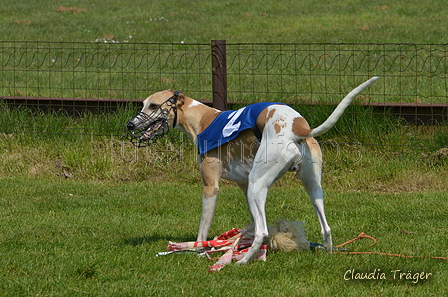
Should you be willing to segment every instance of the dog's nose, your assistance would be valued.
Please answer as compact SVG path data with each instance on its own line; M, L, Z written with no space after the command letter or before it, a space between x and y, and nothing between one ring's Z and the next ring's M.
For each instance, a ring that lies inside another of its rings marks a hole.
M126 126L128 130L134 130L135 128L135 124L130 121L131 122L128 122Z

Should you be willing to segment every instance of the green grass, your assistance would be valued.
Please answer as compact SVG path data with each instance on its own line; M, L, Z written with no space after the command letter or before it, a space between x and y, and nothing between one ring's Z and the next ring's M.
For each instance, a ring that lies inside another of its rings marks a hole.
M444 36L448 35L444 21L448 15L448 10L443 0L424 1L403 0L386 3L371 0L367 1L352 0L338 1L258 1L214 1L204 0L191 2L185 1L121 1L105 0L100 4L85 0L64 2L46 1L35 2L4 0L0 16L0 26L3 40L44 41L94 41L107 35L116 41L145 42L165 42L206 43L214 39L226 39L230 43L253 42L281 42L308 43L312 42L411 43L445 43ZM83 8L79 13L54 11L60 6Z
M305 253L269 254L267 263L254 263L246 267L229 266L217 274L207 274L207 269L213 262L191 255L178 255L156 258L154 254L164 250L168 241L189 241L195 239L200 213L201 182L196 164L196 148L187 139L166 138L149 147L137 150L127 141L119 138L123 124L134 112L125 109L119 113L68 117L63 114L33 114L28 109L1 109L2 126L9 129L0 135L0 206L2 210L0 217L0 294L7 296L65 296L102 295L106 296L189 295L207 296L219 291L223 295L248 294L307 295L316 292L323 295L358 295L369 289L373 295L435 294L446 289L446 261L396 258L374 255L345 256ZM447 157L436 152L439 148L403 146L381 147L354 144L367 139L371 133L380 135L391 144L403 145L400 135L419 139L421 143L446 143L444 128L426 134L417 129L401 125L393 119L365 115L359 118L345 119L321 141L325 158L323 183L327 199L327 214L334 233L335 244L339 244L358 235L362 231L378 239L378 244L370 249L364 241L351 245L352 251L374 251L419 256L446 256L447 246L444 238L446 226ZM280 218L303 220L308 228L308 239L321 243L318 223L304 190L294 174L288 174L272 188L267 204L269 224ZM240 189L224 181L210 236L217 235L234 227L244 227L250 220ZM344 281L343 276L349 268L364 272L379 269L389 274L393 270L433 272L434 278L416 285L406 281L388 279L384 281ZM310 116L310 121L320 122L319 116ZM171 132L169 136L174 137L179 133Z
M242 267L231 264L215 275L206 272L213 262L193 255L174 255L157 258L154 254L164 250L169 240L181 242L195 240L200 216L201 182L196 164L196 147L175 131L151 147L137 150L120 137L123 126L138 110L128 107L116 113L82 114L72 118L62 113L40 113L1 104L0 113L0 295L5 296L267 296L366 296L416 296L443 295L447 290L447 261L424 258L403 258L374 255L326 255L320 252L270 253L266 263L258 262ZM63 3L52 1L5 1L0 8L1 52L0 96L65 96L101 98L145 98L150 90L173 88L186 90L196 99L210 99L209 41L213 39L226 39L229 44L229 100L253 102L265 100L335 102L365 77L379 74L383 78L357 100L378 102L446 102L446 46L382 45L378 43L445 44L447 9L445 1L396 1L392 3L373 1L164 1L71 1ZM323 184L326 195L326 210L336 246L364 232L379 240L375 246L364 240L348 245L352 251L397 253L414 256L447 256L446 225L448 162L444 148L448 145L447 127L411 127L385 114L380 115L352 106L332 131L319 139L324 153ZM280 218L305 221L309 241L321 242L318 222L303 188L294 175L288 174L272 188L267 203L268 224ZM244 227L250 220L240 189L224 181L210 235L217 235L234 227ZM328 107L295 106L314 127L322 122L331 111ZM383 271L389 279L365 281L344 280L344 274L351 269L362 272ZM433 278L417 283L391 278L394 270L433 273ZM78 13L54 11L61 5L86 9ZM247 42L281 44L272 46L269 53ZM354 52L367 55L367 59L355 60ZM303 68L292 62L303 56ZM282 51L293 53L272 60ZM365 44L327 45L340 42Z
M201 187L198 183L180 182L155 183L150 181L143 183L120 183L45 179L24 177L3 177L1 181L0 249L2 256L0 260L0 292L2 296L163 296L167 295L226 296L242 295L263 296L270 294L281 296L313 295L354 296L364 295L367 290L373 296L437 295L446 290L447 262L442 260L424 259L409 259L375 255L326 255L320 252L269 253L266 263L258 262L242 267L231 264L218 273L212 274L206 272L212 261L192 255L173 255L157 258L154 254L164 250L169 240L181 242L194 240L200 212ZM403 194L342 191L327 191L327 214L333 228L335 244L339 244L358 235L362 231L378 239L376 246L368 247L369 241L360 241L350 245L351 251L368 251L394 253L416 256L446 256L446 192L408 193ZM270 224L280 217L303 220L306 224L310 241L321 242L317 220L302 187L273 187L266 207ZM222 191L211 233L217 235L233 227L243 227L249 222L244 200L236 187L226 185ZM388 280L344 281L344 274L349 268L364 272L379 269L388 275ZM393 270L419 272L423 271L434 274L428 281L414 284L409 281L391 279Z
M320 253L269 253L267 263L256 262L246 267L230 265L218 274L207 274L207 268L214 262L191 255L172 255L156 259L155 254L164 250L169 240L180 242L195 240L199 219L202 187L196 163L196 149L187 139L167 138L147 148L136 150L129 142L108 134L120 133L121 124L131 111L106 115L87 114L73 119L62 114L34 115L28 111L3 109L3 124L15 129L0 136L0 206L2 210L0 217L0 294L7 296L81 296L86 295L113 296L216 295L267 295L291 296L311 294L357 296L368 290L370 295L420 295L436 294L446 290L447 261L422 258L409 259L375 255L325 255ZM365 240L349 245L352 251L397 253L414 256L446 256L447 162L446 156L435 154L438 148L382 147L352 144L372 133L382 134L390 140L404 132L411 140L414 136L432 138L410 127L395 125L393 120L373 122L371 117L364 117L347 132L342 125L330 133L322 145L325 157L323 181L328 219L333 230L335 244L340 244L364 232L376 238L379 243L371 248ZM301 220L306 223L309 241L321 242L318 222L303 188L294 174L288 174L272 188L266 205L269 224L280 218ZM217 235L234 227L245 227L249 220L246 204L239 189L232 184L224 181L210 236ZM344 274L351 269L367 273L379 268L389 276L388 280L358 281L345 281ZM409 281L391 279L393 270L433 273L434 278L416 285ZM33 126L44 127L44 133L20 133L23 127ZM82 131L90 122L95 123L95 131L108 131L102 136ZM77 133L71 134L56 130L63 124Z
M76 117L70 117L63 113L36 113L24 108L10 108L4 105L0 110L0 125L5 131L0 136L0 176L20 175L42 177L67 176L82 180L142 181L149 179L158 179L162 181L181 179L200 183L197 170L197 149L184 134L178 131L172 130L167 137L148 147L137 149L127 140L122 137L124 124L136 114L131 108L126 108L114 113L94 114L86 112ZM377 115L368 111L362 112L355 105L337 124L333 129L319 139L325 155L326 170L335 171L328 176L336 178L338 187L345 181L337 178L343 170L355 171L353 183L365 186L389 187L387 183L405 184L407 179L406 175L412 175L414 179L409 184L422 184L423 189L445 189L443 179L439 182L441 176L447 176L443 171L447 160L441 149L448 144L448 131L446 127L417 128L405 125L397 119L386 115ZM307 115L310 125L314 127L323 122L328 114L318 107L306 109L298 106L298 110ZM425 178L420 178L417 172L425 170ZM426 178L430 180L426 187L423 181ZM371 171L378 171L372 176ZM386 178L393 175L394 179ZM394 189L396 185L389 186Z

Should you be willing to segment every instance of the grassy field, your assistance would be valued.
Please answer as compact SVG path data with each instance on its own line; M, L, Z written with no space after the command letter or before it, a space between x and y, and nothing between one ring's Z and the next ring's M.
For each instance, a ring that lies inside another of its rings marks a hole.
M86 0L61 2L53 1L19 1L5 0L0 11L0 26L3 40L44 41L94 41L100 39L112 39L117 41L144 42L166 42L205 43L215 39L226 39L229 43L242 42L280 42L307 43L311 42L406 43L445 43L447 32L445 21L448 16L448 9L443 0L432 0L423 2L415 0L401 0L390 3L371 0L320 1L212 1L204 0L191 2L180 0L167 2L159 1L125 1L103 0L101 4Z
M4 296L163 296L171 295L200 296L230 296L241 295L264 296L271 293L278 296L327 295L359 296L368 292L369 296L405 296L440 295L446 290L447 268L446 260L424 259L411 259L374 255L326 255L319 252L270 253L266 262L256 262L244 267L231 265L215 275L206 272L212 261L187 254L156 257L156 253L164 250L169 240L181 242L194 240L200 208L201 185L182 182L119 183L39 179L23 177L1 179L1 225L0 294ZM383 193L343 191L327 191L327 206L329 218L334 231L334 242L339 244L358 235L362 231L376 238L379 243L369 248L370 241L359 241L348 246L353 251L368 251L394 253L415 256L446 256L448 252L446 242L446 192L402 193ZM319 227L303 189L289 186L273 188L268 201L267 213L271 224L280 216L305 221L309 240L320 242ZM241 195L236 187L226 186L222 193L211 233L217 235L233 227L248 224L248 215ZM354 269L358 272L382 271L388 277L384 280L353 280L347 271ZM407 280L393 275L396 270L406 273L432 273L428 280Z
M2 155L0 162L0 175L5 177L15 175L52 178L56 175L72 177L79 180L98 180L115 182L128 181L143 181L154 178L163 181L167 181L180 179L200 184L197 168L197 149L187 137L179 131L173 130L164 138L151 146L138 149L122 136L124 124L135 115L136 111L130 108L113 113L96 114L86 113L77 117L68 117L64 112L56 113L35 113L25 108L11 108L5 105L0 105L0 126L6 128L0 136L0 151ZM446 176L447 154L444 147L448 146L448 130L446 126L434 127L416 127L405 125L398 119L368 112L363 113L349 107L353 112L345 114L332 129L319 139L325 156L325 170L329 170L327 187L338 189L344 184L349 188L380 190L389 187L394 191L399 191L396 185L409 183L409 189L426 190L447 189ZM308 110L298 107L301 113L306 114L310 125L314 127L323 122L328 115L313 108ZM340 173L345 171L351 171L350 179L345 183L346 175Z
M164 139L153 146L137 150L128 142L116 137L94 135L83 129L85 121L97 123L96 131L118 132L110 129L125 121L128 114L71 118L58 114L33 117L25 110L6 113L12 123L20 123L13 132L0 134L0 206L2 210L0 217L0 296L162 296L169 295L226 296L242 294L292 296L309 294L359 296L369 290L369 295L422 296L446 291L447 261L424 258L403 258L375 255L326 255L320 252L270 253L266 263L253 263L246 267L229 266L217 274L207 274L207 268L214 262L188 254L155 258L157 252L164 251L168 241L195 241L200 212L201 183L196 165L196 148L186 139ZM323 185L326 193L328 219L333 230L335 244L340 244L364 232L378 239L378 244L370 248L365 240L349 245L351 251L396 253L413 256L446 256L448 251L446 242L447 173L448 159L441 149L406 146L379 147L366 145L344 144L344 140L354 141L357 134L361 140L367 133L381 133L391 128L367 122L354 126L352 138L347 138L348 131L331 132L322 146L325 156ZM287 174L271 191L266 205L269 224L280 218L305 221L310 241L321 242L318 222L303 188L295 175ZM217 235L234 227L245 227L249 222L249 216L240 189L224 181L210 236ZM348 271L367 272L381 271L386 274L387 280L354 281ZM404 273L432 273L428 280L401 280L393 271ZM402 127L383 135L391 139L403 133L417 135L418 130ZM34 125L46 127L45 133L20 133L22 127ZM67 135L66 128L75 132Z
M173 295L196 296L302 296L313 295L340 296L435 296L444 294L448 288L448 261L427 258L405 258L375 255L326 255L321 252L269 253L266 262L256 262L244 267L230 265L217 274L207 273L207 268L214 262L188 254L155 257L155 253L163 251L169 241L194 241L199 222L201 183L196 165L196 147L173 132L154 146L137 150L120 137L124 123L137 112L133 108L112 114L83 114L71 118L61 113L33 113L25 109L14 109L2 104L0 110L0 208L0 296L164 296ZM282 42L445 43L448 9L444 1L395 1L389 4L376 1L179 1L103 1L99 4L91 1L6 1L0 6L0 27L3 40L90 42L162 42L207 43L213 39L227 39L229 43L250 42ZM353 108L333 130L321 138L325 161L323 183L326 196L326 210L336 246L365 232L379 241L370 248L366 239L349 245L350 250L395 253L419 257L448 256L447 225L446 211L448 202L448 131L446 127L410 127L387 115L377 116ZM280 218L302 220L306 224L308 240L321 242L318 222L302 186L294 175L288 174L271 189L267 204L268 224ZM250 219L240 189L224 181L210 237L236 227L244 228ZM49 95L65 88L72 82L64 78L54 89L47 79L66 70L41 74L36 85L48 86ZM383 272L387 279L351 280L351 271L364 273ZM302 110L313 127L328 115L328 111ZM95 71L82 77L88 84L109 83L106 71L96 70L99 77L92 80ZM427 280L407 280L398 273L408 273L412 276L422 272L431 274ZM13 89L10 95L32 95L32 84ZM18 77L20 72L13 67L1 73ZM194 88L203 81L199 81L178 80ZM265 80L260 79L253 88L266 88ZM427 79L420 77L417 85L426 85ZM149 82L135 93L154 86ZM121 83L132 84L133 79L126 78ZM317 87L325 86L325 82L317 80ZM433 90L441 96L445 94L439 90Z

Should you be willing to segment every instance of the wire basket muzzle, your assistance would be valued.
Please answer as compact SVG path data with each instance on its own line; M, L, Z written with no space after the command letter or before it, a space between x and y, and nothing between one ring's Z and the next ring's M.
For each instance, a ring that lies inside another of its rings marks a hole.
M158 118L154 118L150 116L156 112L151 113L151 115L141 112L132 120L128 124L125 129L125 137L130 140L133 145L139 147L144 147L149 145L154 142L161 137L168 133L169 129L167 113L165 110L161 110Z

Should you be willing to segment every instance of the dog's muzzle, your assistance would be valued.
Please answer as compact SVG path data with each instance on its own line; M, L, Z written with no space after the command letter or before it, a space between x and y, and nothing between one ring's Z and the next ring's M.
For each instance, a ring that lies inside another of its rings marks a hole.
M169 129L168 124L168 117L162 117L153 119L148 115L142 112L141 112L131 121L127 123L126 127L125 136L132 142L134 146L140 147L144 147L149 145L161 137L168 133Z
M174 116L173 127L175 127L177 120L177 100L178 92L175 92L175 94L163 103L149 115L143 112L141 112L133 119L127 123L125 128L124 137L128 138L135 147L144 147L149 145L169 132L169 117L171 110L174 110Z

